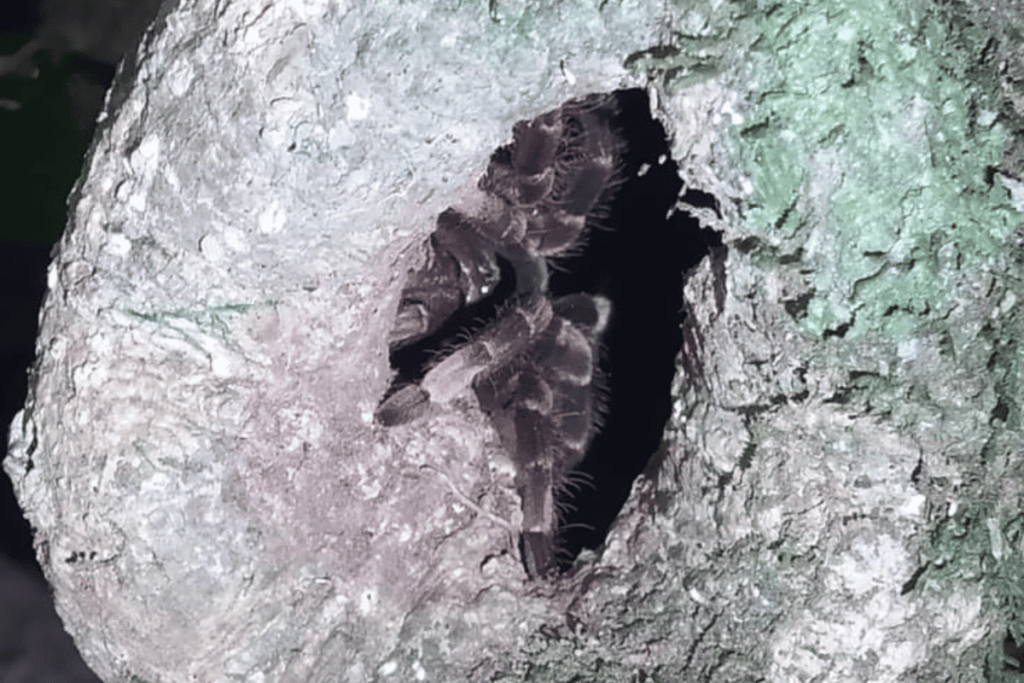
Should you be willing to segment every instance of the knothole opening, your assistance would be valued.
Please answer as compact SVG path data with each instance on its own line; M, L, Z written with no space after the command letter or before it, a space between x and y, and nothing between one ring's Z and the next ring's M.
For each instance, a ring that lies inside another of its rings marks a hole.
M599 548L639 474L659 447L672 407L671 388L682 343L683 275L721 242L719 233L701 229L697 220L678 208L681 199L688 205L718 209L714 196L689 187L685 192L662 125L651 117L648 97L642 89L629 89L571 100L558 109L515 125L513 142L495 151L469 202L441 213L430 239L428 263L405 283L390 343L390 362L397 375L377 410L377 421L390 426L420 417L431 403L446 401L471 386L515 466L524 516L521 546L526 572L538 578L570 567L582 548Z
M661 123L651 117L647 93L635 89L615 92L620 113L617 125L626 143L621 163L621 185L611 199L606 215L590 231L583 249L571 258L560 261L551 278L550 289L554 296L566 291L588 291L610 299L612 314L602 340L600 360L606 398L602 425L591 440L585 459L567 475L567 485L559 489L559 508L563 511L559 527L559 569L569 568L583 548L599 548L627 498L634 481L661 445L664 429L672 410L671 388L682 343L684 276L713 248L722 246L720 233L701 228L696 218L675 208L680 199L691 206L719 209L714 196L689 187L685 193Z

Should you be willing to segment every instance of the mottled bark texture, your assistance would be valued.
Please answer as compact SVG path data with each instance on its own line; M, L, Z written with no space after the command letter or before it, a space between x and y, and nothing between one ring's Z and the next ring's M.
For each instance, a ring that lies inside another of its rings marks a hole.
M751 2L371 3L185 0L154 29L114 90L50 276L32 395L14 424L8 469L37 532L38 549L62 615L90 665L107 681L360 681L369 680L808 681L981 680L1010 670L1000 657L1007 629L1020 636L1021 523L1021 186L1018 152L1024 65L1012 6L979 10L919 1L780 3L769 9ZM686 335L666 437L599 553L584 553L573 573L555 582L527 582L512 539L519 515L511 465L471 394L428 419L385 430L370 419L389 379L386 350L399 292L439 211L454 204L513 126L580 94L646 86L688 187L716 195L721 210L693 209L725 243L688 278Z

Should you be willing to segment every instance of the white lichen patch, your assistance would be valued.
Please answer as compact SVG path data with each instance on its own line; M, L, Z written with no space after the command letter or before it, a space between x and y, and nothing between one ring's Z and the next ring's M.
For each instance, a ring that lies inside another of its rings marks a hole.
M709 407L708 412L703 421L704 426L701 437L706 455L717 471L723 473L732 472L736 467L745 448L750 441L750 437L745 427L743 418L738 414L715 407Z
M896 593L901 584L913 573L913 567L902 544L888 535L881 535L876 537L859 536L828 565L830 572L825 581L830 590L846 591L857 597L876 589Z
M203 236L199 242L200 252L213 263L219 263L225 261L225 250L223 244L217 235L211 234Z
M181 97L187 92L193 81L195 75L195 71L190 60L185 57L181 57L173 63L166 77L168 80L168 86L171 92L174 96Z
M360 594L358 602L358 609L364 616L368 616L376 609L379 599L377 590L372 588L367 588Z
M127 199L128 206L138 213L146 211L148 193L160 167L161 159L161 141L157 134L151 134L146 136L129 157L129 165L135 175L136 181L133 188Z
M810 680L827 674L830 681L863 682L865 672L870 672L870 680L895 681L912 670L925 646L925 638L913 625L913 619L918 616L917 611L908 607L906 600L894 593L886 597L879 595L869 601L865 608L823 612L809 611L794 615L794 622L777 630L772 639L771 680ZM823 607L829 603L824 595L818 603Z
M257 217L257 226L260 232L265 235L273 235L279 233L284 227L288 219L288 214L286 209L282 206L280 202L275 200L268 205L262 208Z
M361 121L366 119L370 116L371 106L371 102L369 98L360 95L356 93L349 93L345 98L345 104L346 118L350 121Z
M115 233L109 235L105 247L109 253L118 258L124 258L131 252L131 242L127 237L122 234Z

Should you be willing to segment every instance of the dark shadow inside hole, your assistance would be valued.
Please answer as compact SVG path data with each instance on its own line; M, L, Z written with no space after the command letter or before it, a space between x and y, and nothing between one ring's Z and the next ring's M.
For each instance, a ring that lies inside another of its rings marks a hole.
M1008 629L1003 642L1003 671L1024 672L1024 645L1020 645L1016 641Z
M716 197L712 194L691 188L687 188L680 199L685 203L696 208L708 208L714 210L717 216L721 218L720 208Z
M720 234L700 228L696 219L678 211L669 216L683 188L661 124L650 117L647 95L641 90L618 91L620 132L628 143L622 170L624 181L613 197L605 217L589 231L584 249L572 258L560 259L550 278L551 295L583 291L602 294L611 300L613 312L603 340L601 363L606 385L607 403L603 429L594 436L585 459L568 477L573 483L559 494L559 503L564 512L560 526L559 545L562 569L569 567L581 549L600 546L629 493L633 482L659 447L672 406L671 387L682 342L683 274L721 242ZM690 189L685 197L690 204L719 209L712 195Z

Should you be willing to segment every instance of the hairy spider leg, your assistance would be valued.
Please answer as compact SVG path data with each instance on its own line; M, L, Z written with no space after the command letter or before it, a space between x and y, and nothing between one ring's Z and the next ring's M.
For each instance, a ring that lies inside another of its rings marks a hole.
M545 291L548 280L542 258L565 255L581 242L587 225L587 216L596 213L608 188L612 186L622 143L609 125L614 113L614 97L593 96L568 103L559 109L515 125L513 145L497 149L476 189L467 192L456 206L441 213L429 243L428 266L413 275L403 292L389 340L392 349L409 345L437 331L456 311L487 296L501 279L495 253L508 257L517 270L517 294L524 296Z
M550 165L543 172L528 177L520 175L518 197L530 195L530 204L512 202L514 208L526 217L525 241L536 254L547 257L560 255L576 246L583 239L588 219L608 199L609 189L616 186L615 178L622 150L621 139L610 129L611 99L601 103L585 103L578 108L569 105L560 110L559 127L540 126L536 133L533 126L523 128L523 134L515 141L511 154L513 168L519 143L538 145L532 138L556 132L560 135L555 154L546 157ZM535 196L535 188L543 188L547 193ZM491 170L499 169L500 165L492 164Z
M425 267L411 276L401 293L393 326L389 334L389 346L392 350L415 342L427 336L440 327L441 323L461 308L464 296L458 277L458 262L449 254L439 254L431 247L428 252L428 261Z
M564 178L568 170L587 160L604 155L605 150L594 140L614 140L609 124L617 111L614 99L603 99L584 104L568 103L559 110L561 119L561 136L558 149L554 157L552 164L560 178ZM556 196L560 196L563 185L559 182L556 186Z
M537 258L521 245L516 244L501 248L499 252L500 256L510 263L513 269L515 278L515 295L522 300L526 300L546 293L548 282L548 265L545 259Z
M515 124L513 130L513 144L509 161L516 173L522 176L534 176L545 172L554 162L562 134L562 119L558 110L537 117L531 121L520 121Z
M393 426L411 421L423 415L430 403L447 403L471 386L475 377L489 368L501 368L509 365L514 358L523 353L533 338L549 325L553 315L550 302L540 296L534 296L524 303L511 306L495 322L469 343L459 348L441 360L426 373L419 385L409 385L400 389L382 401L375 412L376 421L386 426Z
M474 341L445 358L425 375L420 385L434 403L446 403L469 387L477 374L490 367L501 367L521 353L532 338L549 325L553 314L550 303L542 297L535 298L512 308Z
M389 342L392 349L411 344L435 332L458 310L487 296L497 287L501 275L493 247L454 211L448 209L438 217L436 230L430 236L428 246L428 262L424 268L412 275L402 292L394 324L389 337Z
M530 344L521 353L475 377L473 387L481 407L489 416L517 470L516 480L523 508L523 547L527 568L532 576L543 576L555 567L559 510L554 496L565 474L581 460L592 432L594 407L591 388L594 374L596 339L603 329L608 317L608 301L578 293L555 300L552 305L553 315L546 329L532 337Z
M391 394L378 405L374 415L375 421L384 426L394 426L407 423L421 417L429 406L431 396L418 385L412 384L405 386Z
M550 193L555 181L555 159L560 146L563 132L562 117L555 111L538 117L531 121L519 121L514 128L514 139L505 170L513 180L507 184L515 193L514 203L523 206L534 204L546 198Z
M558 487L557 492L575 492L587 489L593 491L597 490L593 477L587 473L576 470L571 470L563 475L558 483Z
M457 262L460 270L459 276L464 288L465 304L472 304L491 294L497 285L501 275L492 244L457 213L450 209L443 212L438 218L438 227L433 234L436 238L435 249L450 254Z

